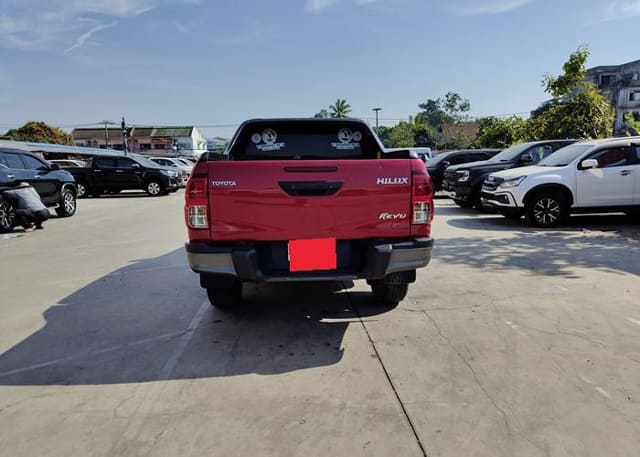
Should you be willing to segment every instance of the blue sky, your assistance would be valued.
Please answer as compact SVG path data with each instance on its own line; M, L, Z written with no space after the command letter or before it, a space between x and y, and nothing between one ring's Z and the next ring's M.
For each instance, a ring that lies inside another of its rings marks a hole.
M58 126L89 124L104 119L119 120L123 114L134 124L233 125L247 118L265 116L307 116L332 103L338 97L347 98L356 117L372 117L371 107L381 106L386 125L417 112L418 103L454 90L470 100L474 116L528 112L546 98L539 84L544 72L558 73L568 54L584 43L593 50L589 66L622 63L640 58L637 36L640 0L138 0L0 0L0 130L30 120L42 120ZM230 136L234 127L204 128L207 136Z

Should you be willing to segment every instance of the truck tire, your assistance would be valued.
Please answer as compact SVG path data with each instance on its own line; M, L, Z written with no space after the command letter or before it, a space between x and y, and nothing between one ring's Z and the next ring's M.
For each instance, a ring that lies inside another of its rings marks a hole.
M383 280L371 281L371 287L374 298L378 302L387 305L396 305L406 297L408 290L408 283L394 284L385 284Z
M63 217L69 217L73 216L76 212L77 208L77 201L75 192L69 188L64 188L61 193L59 207L55 209L58 216Z
M0 233L8 232L12 231L15 225L15 210L12 204L6 199L0 196Z
M212 306L222 310L228 310L238 306L242 300L242 282L238 281L234 281L228 285L220 285L208 287L206 288L209 301Z
M151 180L146 183L145 189L149 196L158 196L166 194L166 190L159 181L155 180Z
M86 198L90 193L88 186L86 185L82 182L76 182L77 196L77 198Z
M544 228L552 228L557 226L567 218L568 214L568 210L565 198L560 192L550 190L537 193L527 200L525 204L525 213L527 220L532 226Z

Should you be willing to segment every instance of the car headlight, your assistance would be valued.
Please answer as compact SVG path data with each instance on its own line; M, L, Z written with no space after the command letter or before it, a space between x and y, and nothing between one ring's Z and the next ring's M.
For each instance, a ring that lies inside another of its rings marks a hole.
M470 176L470 171L468 170L461 170L456 172L458 176L458 178L457 178L459 182L466 182L469 180Z
M519 177L508 180L503 181L499 186L499 187L507 189L508 188L513 188L518 186L525 180L527 176L523 176Z

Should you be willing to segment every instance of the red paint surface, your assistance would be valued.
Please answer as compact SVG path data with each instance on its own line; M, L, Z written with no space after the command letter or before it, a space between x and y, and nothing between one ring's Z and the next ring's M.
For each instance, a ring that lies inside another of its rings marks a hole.
M336 238L321 239L289 240L289 252L290 272L333 270L337 268Z

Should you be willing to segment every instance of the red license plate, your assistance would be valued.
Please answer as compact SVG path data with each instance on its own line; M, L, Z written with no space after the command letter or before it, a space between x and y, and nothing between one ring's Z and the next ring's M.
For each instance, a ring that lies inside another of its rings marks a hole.
M324 239L290 240L288 244L288 254L290 267L289 268L291 272L317 271L328 270L335 270L337 266L336 240L332 238Z

